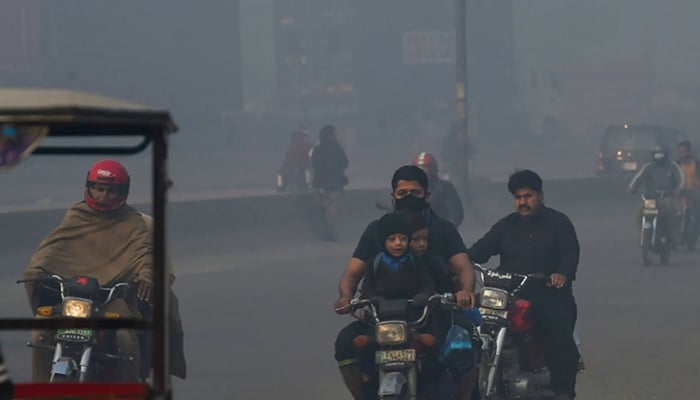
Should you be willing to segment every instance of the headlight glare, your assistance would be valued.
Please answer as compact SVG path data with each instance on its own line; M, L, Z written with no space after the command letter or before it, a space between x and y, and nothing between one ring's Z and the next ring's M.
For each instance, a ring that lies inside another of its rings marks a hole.
M405 343L407 338L407 334L406 324L402 322L384 322L376 325L376 343L382 345L392 345Z
M65 298L63 302L63 315L67 317L80 318L88 318L91 316L92 308L92 302L88 300L83 299L71 298Z
M483 307L501 310L506 309L508 303L509 295L506 291L498 289L483 289L481 296L481 306Z

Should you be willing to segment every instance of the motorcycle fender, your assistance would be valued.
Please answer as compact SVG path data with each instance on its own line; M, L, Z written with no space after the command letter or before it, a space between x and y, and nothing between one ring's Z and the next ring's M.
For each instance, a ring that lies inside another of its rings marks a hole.
M52 361L52 365L56 363L58 360L62 358L63 354L62 346L60 342L58 342L55 347L54 355Z
M408 385L408 381L406 377L403 372L395 371L386 374L383 379L380 383L378 393L379 396L399 396L402 392L403 388Z
M51 373L51 375L60 375L69 376L79 369L76 363L72 358L68 357L60 357L57 361L53 363Z

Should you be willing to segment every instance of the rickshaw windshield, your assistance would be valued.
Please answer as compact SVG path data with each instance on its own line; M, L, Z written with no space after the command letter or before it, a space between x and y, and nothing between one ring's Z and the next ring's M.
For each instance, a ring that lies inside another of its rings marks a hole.
M165 227L167 136L177 130L168 112L116 99L78 92L34 89L0 89L0 179L4 189L0 195L0 220L3 227L0 238L3 242L2 297L0 301L0 337L5 363L16 386L15 398L101 398L106 394L126 399L170 398L170 382L168 373L166 312Z

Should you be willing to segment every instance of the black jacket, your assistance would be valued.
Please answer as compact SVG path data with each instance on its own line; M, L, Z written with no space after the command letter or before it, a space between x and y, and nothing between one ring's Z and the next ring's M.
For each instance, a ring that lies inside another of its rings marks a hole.
M677 163L673 162L668 162L664 163L649 163L642 167L632 180L629 186L629 191L635 191L643 184L647 192L671 192L684 188L684 175Z
M325 140L312 149L311 159L314 172L312 184L314 188L330 191L340 191L347 185L348 180L344 172L347 168L349 164L348 160L344 151L340 145L336 140Z
M566 276L568 281L573 281L576 277L577 268L580 254L580 248L574 226L567 216L553 209L544 206L535 216L525 218L516 213L511 214L497 222L485 236L480 239L468 250L473 261L479 263L486 263L493 255L500 255L500 271L523 274L542 273L549 275L556 273Z

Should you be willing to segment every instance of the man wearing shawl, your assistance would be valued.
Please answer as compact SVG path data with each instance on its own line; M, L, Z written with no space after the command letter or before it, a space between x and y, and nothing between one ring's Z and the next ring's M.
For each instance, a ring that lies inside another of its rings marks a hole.
M124 166L114 160L103 160L94 164L88 173L83 201L70 208L59 225L41 243L32 257L24 275L29 280L38 278L45 274L55 274L67 279L77 275L96 278L102 286L112 286L120 282L133 282L137 290L135 295L115 299L103 308L105 312L117 313L124 318L142 318L137 305L138 300L150 301L152 289L152 237L147 223L140 212L126 203L129 190L129 176ZM121 356L116 369L114 379L120 381L139 381L140 351L137 331L120 329L116 333L117 354ZM34 347L32 357L34 381L48 381L52 360L52 351ZM36 316L38 307L53 304L41 304L42 294L36 282L28 282L26 289L32 311ZM54 345L54 333L49 331L32 331L32 344L44 347Z

